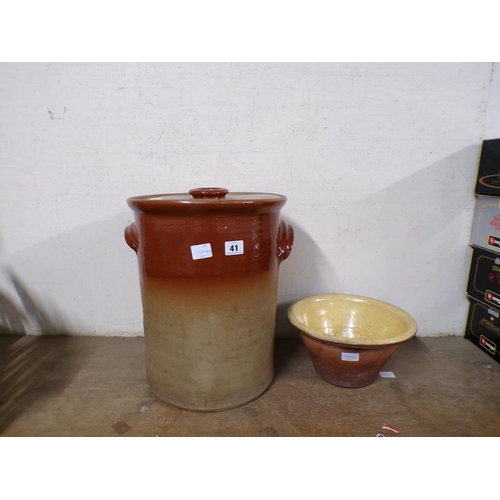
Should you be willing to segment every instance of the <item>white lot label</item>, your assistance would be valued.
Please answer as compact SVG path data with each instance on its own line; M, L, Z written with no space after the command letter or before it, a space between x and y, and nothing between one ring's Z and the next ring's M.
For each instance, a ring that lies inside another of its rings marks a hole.
M212 251L211 244L209 243L204 243L206 244L192 245L191 247L191 251L193 260L197 260L201 259L210 258L213 256Z
M380 371L379 373L380 377L385 378L396 378L395 374L393 372L389 371Z
M239 240L235 241L226 241L225 244L225 255L239 255L244 253L244 244L243 240Z
M344 361L351 361L355 362L359 361L359 353L350 353L342 352L341 355L341 359Z

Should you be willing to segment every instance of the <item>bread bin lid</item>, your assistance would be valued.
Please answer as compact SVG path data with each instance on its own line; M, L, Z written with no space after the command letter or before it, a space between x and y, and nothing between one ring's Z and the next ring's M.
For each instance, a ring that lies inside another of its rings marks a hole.
M141 213L181 213L230 212L267 213L271 211L278 210L286 203L287 199L284 195L270 193L248 192L229 192L226 188L216 187L193 188L187 193L155 194L131 197L127 199L127 203L132 210Z

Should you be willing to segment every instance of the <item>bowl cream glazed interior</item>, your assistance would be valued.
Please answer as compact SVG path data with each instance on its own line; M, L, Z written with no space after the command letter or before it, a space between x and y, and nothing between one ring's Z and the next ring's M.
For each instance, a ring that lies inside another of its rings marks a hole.
M333 384L345 387L361 387L374 381L379 371L392 355L399 345L413 337L417 331L417 324L409 314L394 305L373 298L342 294L323 294L304 298L293 304L288 311L289 320L299 331L316 369L325 380Z

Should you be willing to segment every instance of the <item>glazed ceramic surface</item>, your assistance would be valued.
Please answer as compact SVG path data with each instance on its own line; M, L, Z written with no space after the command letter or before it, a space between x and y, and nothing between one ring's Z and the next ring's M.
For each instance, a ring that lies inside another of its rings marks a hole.
M389 303L367 297L339 294L327 294L303 298L289 308L288 315L291 322L299 331L316 369L322 378L330 383L344 387L361 387L372 383L400 344L412 338L417 333L417 325L414 319L406 312Z
M326 294L304 298L291 306L289 312L289 320L299 329L316 338L346 345L360 345L369 346L395 344L405 341L414 336L417 330L416 322L410 315L401 309L386 302L366 297L342 294Z
M135 215L135 222L125 229L125 240L138 254L146 347L146 366L149 382L156 395L165 401L182 408L203 411L223 410L245 404L264 392L273 379L273 353L279 264L289 256L293 242L293 228L280 220L280 210L287 200L283 195L260 193L229 193L225 188L199 188L186 193L134 197L127 200Z

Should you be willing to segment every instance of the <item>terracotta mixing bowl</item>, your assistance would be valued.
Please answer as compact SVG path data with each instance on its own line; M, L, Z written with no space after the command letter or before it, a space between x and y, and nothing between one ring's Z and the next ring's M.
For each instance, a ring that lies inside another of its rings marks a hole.
M417 333L417 324L411 316L401 309L386 302L371 298L353 295L339 294L323 294L304 298L291 305L288 311L289 320L299 331L317 372L326 382L343 387L362 387L372 383L400 344L412 338Z

